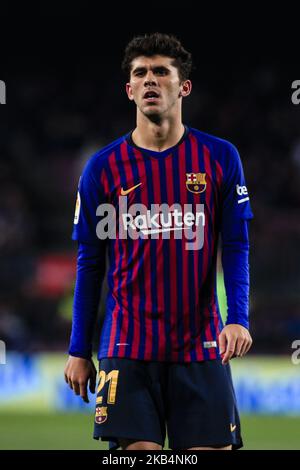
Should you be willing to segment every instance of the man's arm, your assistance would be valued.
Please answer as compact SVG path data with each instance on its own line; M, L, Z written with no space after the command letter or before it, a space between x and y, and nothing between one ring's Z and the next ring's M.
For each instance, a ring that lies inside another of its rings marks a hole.
M248 316L249 310L249 254L248 221L253 218L241 160L237 149L231 144L227 144L224 150L223 167L224 175L222 186L221 202L222 206L221 228L222 242L222 261L228 308L228 312L226 324L219 337L220 352L223 357L223 364L227 363L234 356L244 356L252 345L252 340L248 330L249 326Z
M222 262L228 309L226 325L219 336L219 341L220 353L223 357L222 363L225 364L234 356L242 357L247 353L250 348L252 343L252 339L248 330L249 326L248 312L249 308L249 251L248 228L248 221L241 219L237 219L233 224L226 224L222 231Z
M69 358L65 370L65 380L77 395L81 395L84 401L88 401L87 390L88 381L90 381L90 389L93 394L95 390L96 370L92 360L92 337L100 298L102 282L105 274L105 242L97 237L96 229L98 221L97 214L97 207L102 203L107 201L102 179L103 171L103 160L97 153L88 160L79 181L74 222L73 226L72 239L79 242L77 266L77 276L74 297L72 330L69 351Z
M90 389L91 393L95 393L96 376L96 370L92 360L92 341L95 322L97 314L101 291L102 284L105 273L105 242L100 242L96 244L79 243L77 265L77 275L74 295L73 314L72 330L69 349L69 357L64 372L65 380L74 391L76 395L80 395L86 403L88 401L87 386L90 381Z

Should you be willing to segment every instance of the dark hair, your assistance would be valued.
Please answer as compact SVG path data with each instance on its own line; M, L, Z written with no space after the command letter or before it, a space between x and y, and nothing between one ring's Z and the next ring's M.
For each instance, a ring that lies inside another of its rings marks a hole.
M188 79L192 68L192 54L185 50L178 39L173 35L166 34L155 32L157 33L146 34L143 36L138 36L133 38L126 47L122 64L122 70L126 73L127 77L130 77L132 62L135 58L142 55L148 57L155 55L161 55L174 59L173 65L177 67L180 80Z

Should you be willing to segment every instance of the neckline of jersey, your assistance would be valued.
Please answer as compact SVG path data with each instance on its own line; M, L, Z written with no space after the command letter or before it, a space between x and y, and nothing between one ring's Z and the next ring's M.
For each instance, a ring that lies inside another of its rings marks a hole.
M173 154L174 150L182 144L187 137L190 131L189 127L186 125L184 125L184 132L182 136L178 142L173 146L160 152L147 149L137 146L133 141L132 136L133 130L126 134L125 139L128 145L138 150L139 152L148 157L157 159L158 158L165 158Z

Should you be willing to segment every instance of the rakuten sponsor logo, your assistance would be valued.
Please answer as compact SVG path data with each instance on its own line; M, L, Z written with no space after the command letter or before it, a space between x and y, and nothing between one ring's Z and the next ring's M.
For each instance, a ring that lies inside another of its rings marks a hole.
M176 239L180 239L184 237L187 241L186 245L186 249L191 250L198 250L203 247L204 239L205 216L203 204L198 204L193 208L193 204L185 204L183 207L179 204L174 204L170 206L167 204L152 204L150 209L142 203L132 204L129 208L127 204L128 198L120 195L118 215L114 206L110 204L101 204L97 209L96 215L102 217L96 228L97 237L102 240L108 238L113 239L117 238L124 239L131 238L135 240L140 238L143 239L147 238L156 239L160 238L169 240L171 236Z

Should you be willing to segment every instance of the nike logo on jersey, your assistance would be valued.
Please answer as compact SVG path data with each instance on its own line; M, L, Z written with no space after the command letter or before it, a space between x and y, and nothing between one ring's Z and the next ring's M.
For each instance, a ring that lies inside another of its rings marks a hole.
M231 422L230 424L230 428L231 432L234 432L236 428L236 425L233 425Z
M140 183L126 190L122 188L124 187L121 188L121 195L125 196L126 195L128 194L136 188L142 184L143 183Z

